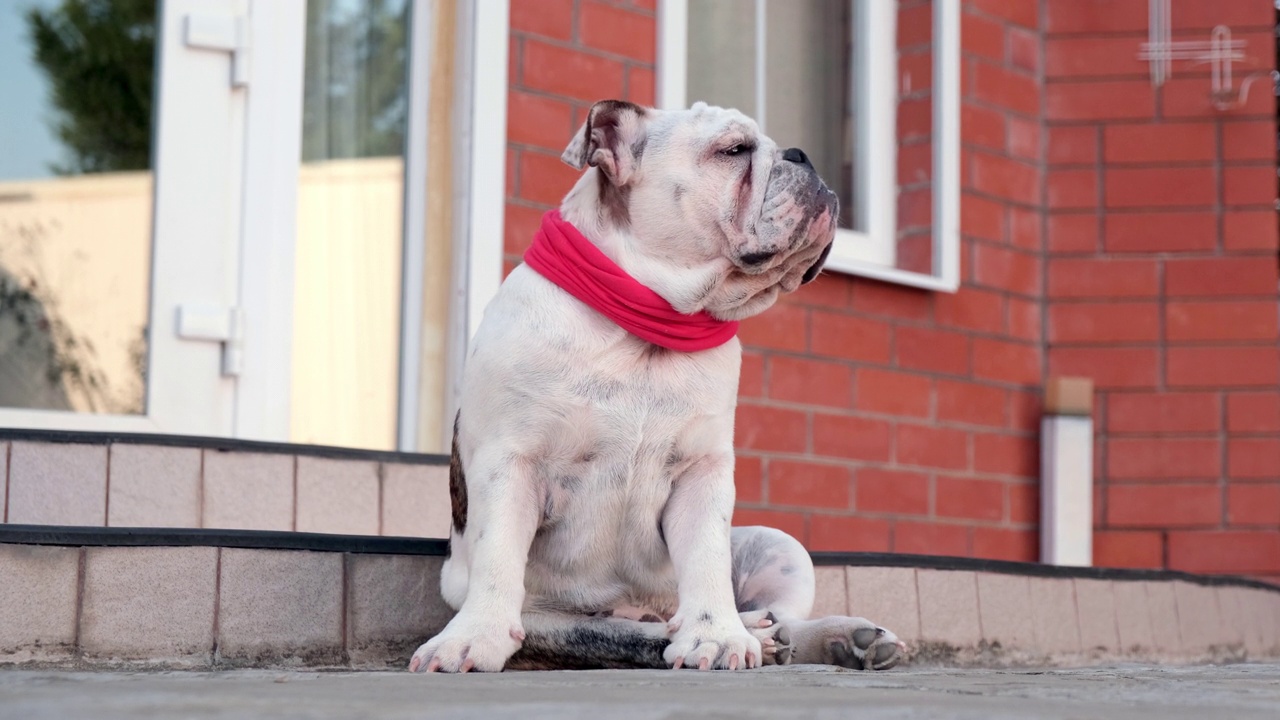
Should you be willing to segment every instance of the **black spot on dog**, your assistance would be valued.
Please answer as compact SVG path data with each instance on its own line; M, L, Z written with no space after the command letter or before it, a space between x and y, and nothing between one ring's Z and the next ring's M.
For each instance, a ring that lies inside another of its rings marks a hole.
M449 485L450 491L452 522L457 533L461 535L466 527L468 504L468 497L464 471L460 455L458 437L460 422L460 410L455 417L454 429L451 452Z
M708 612L704 611L698 617L698 622L703 623L710 623L713 619L712 615Z
M642 633L638 624L584 617L580 622L569 628L547 632L530 631L520 648L507 663L506 670L664 669L668 667L662 655L669 643L668 639L650 637Z
M657 623L662 622L662 618L655 614L650 613L646 613L640 618L640 622L649 623Z
M687 192L687 188L680 184L676 184L673 189L673 200L677 203L681 202Z

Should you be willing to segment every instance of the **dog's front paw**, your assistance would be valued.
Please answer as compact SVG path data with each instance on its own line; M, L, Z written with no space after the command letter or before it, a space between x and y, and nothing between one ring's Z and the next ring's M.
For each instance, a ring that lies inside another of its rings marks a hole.
M674 668L723 669L755 668L760 666L762 658L761 642L747 630L737 614L727 614L718 618L704 612L694 617L684 617L679 612L668 625L674 630L669 646L664 650L664 660Z
M410 672L468 672L473 670L483 672L500 672L510 657L520 648L524 635L520 623L499 623L471 621L458 614L441 633L419 647L412 656L409 667Z

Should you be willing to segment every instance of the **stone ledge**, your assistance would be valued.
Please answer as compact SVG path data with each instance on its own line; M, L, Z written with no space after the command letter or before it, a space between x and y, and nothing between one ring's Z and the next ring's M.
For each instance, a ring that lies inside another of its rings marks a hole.
M64 528L63 544L17 544L13 533L0 533L0 666L26 663L187 667L297 666L403 668L414 647L445 625L452 613L438 595L441 561L439 545L404 539L397 555L391 539L367 538L364 545L340 545L360 538L331 537L331 550L269 548L269 539L293 535L296 548L318 536L290 533L166 533L188 541L167 546L138 532L117 534L129 544L87 546L66 544L75 534ZM864 615L894 630L910 645L915 663L954 665L1078 665L1122 659L1164 662L1200 662L1280 657L1280 589L1214 580L1071 577L1043 577L968 569L821 565L817 613ZM235 547L212 544L219 539L237 539Z

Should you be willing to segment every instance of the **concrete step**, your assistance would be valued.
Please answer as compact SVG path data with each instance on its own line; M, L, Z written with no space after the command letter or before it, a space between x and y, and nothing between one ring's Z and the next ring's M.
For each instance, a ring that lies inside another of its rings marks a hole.
M402 668L414 648L445 624L452 613L439 597L438 578L447 544L438 540L281 532L26 526L0 526L0 664L135 665L194 668L286 666ZM1041 565L925 556L818 553L818 599L814 615L855 614L872 618L909 642L914 662L956 665L1075 665L1114 661L1197 662L1280 657L1280 588L1244 579L1154 571L1055 568Z

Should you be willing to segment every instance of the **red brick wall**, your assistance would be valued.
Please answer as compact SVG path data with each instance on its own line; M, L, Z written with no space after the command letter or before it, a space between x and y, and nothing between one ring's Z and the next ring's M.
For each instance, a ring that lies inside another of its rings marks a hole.
M1146 65L1134 56L1147 35L1146 0L1049 0L1045 22L1045 117L1048 134L1047 323L1050 373L1093 376L1097 382L1096 562L1107 565L1280 576L1280 336L1277 332L1276 124L1269 72L1275 62L1274 6L1263 0L1180 0L1173 4L1174 39L1207 39L1214 24L1230 24L1235 38L1248 40L1247 61L1235 65L1236 79L1262 72L1245 104L1223 113L1212 108L1208 67L1176 62L1168 84L1153 90Z
M1039 396L1046 372L1094 375L1099 390L1099 563L1274 574L1280 559L1280 368L1276 330L1274 127L1267 82L1255 85L1249 109L1217 117L1195 94L1208 91L1208 79L1179 66L1164 91L1153 93L1144 66L1133 59L1146 32L1146 0L965 0L962 21L962 288L955 294L933 293L830 273L743 326L744 357L738 421L738 524L767 523L792 532L814 550L875 550L1036 560ZM576 177L557 157L593 100L608 97L653 101L654 3L595 0L513 0L506 244L509 263L517 262L543 211L557 202ZM915 112L899 113L905 198L928 163L918 161L928 134L929 1L903 0L899 32L902 71L911 71ZM1230 2L1232 20L1260 51L1270 22L1264 10L1246 17ZM914 202L899 207L903 227L917 226Z

